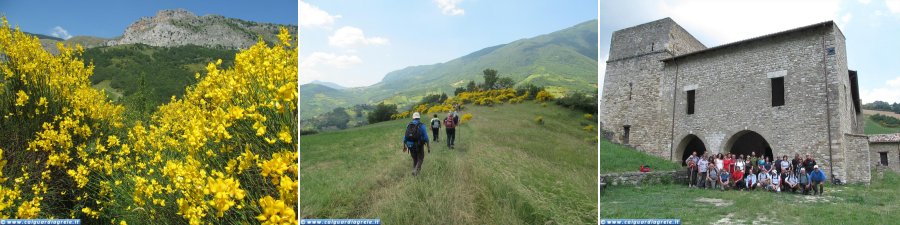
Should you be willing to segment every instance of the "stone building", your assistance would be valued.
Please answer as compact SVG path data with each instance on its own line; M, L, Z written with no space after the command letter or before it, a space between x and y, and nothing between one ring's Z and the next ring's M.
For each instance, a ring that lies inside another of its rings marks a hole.
M870 158L872 167L876 167L880 166L900 173L900 134L883 134L881 135L873 135L869 137L871 154Z
M706 47L670 18L666 18L613 32L607 64L600 113L601 128L612 133L612 141L629 145L653 155L681 162L693 152L751 154L793 158L796 154L813 156L830 179L836 178L844 182L869 182L871 168L868 138L863 133L864 123L858 89L857 72L848 69L844 35L832 20L714 47Z

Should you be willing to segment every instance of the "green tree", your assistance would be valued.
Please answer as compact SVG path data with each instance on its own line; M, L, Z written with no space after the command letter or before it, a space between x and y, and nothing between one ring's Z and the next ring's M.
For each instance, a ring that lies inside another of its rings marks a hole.
M385 104L382 102L375 107L374 111L369 113L367 119L370 124L376 123L378 122L387 121L391 120L391 115L397 114L397 106L393 104Z
M508 77L501 77L494 86L493 88L496 89L501 89L512 88L515 84L515 83L512 78Z
M492 69L486 69L483 71L485 83L484 84L485 89L492 89L499 79L497 70Z
M466 89L466 91L472 92L473 91L477 91L477 86L475 82L476 81L471 81L467 84Z

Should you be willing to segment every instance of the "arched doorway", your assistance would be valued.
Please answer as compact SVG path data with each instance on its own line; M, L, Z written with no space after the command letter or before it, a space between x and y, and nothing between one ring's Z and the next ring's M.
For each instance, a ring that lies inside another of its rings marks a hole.
M745 157L751 155L751 153L755 152L757 156L765 156L773 160L773 152L771 147L767 141L759 133L752 131L747 130L736 133L727 143L726 150L731 153L738 155L743 154Z
M705 145L701 139L695 135L691 134L683 138L679 145L679 153L680 151L682 156L680 161L683 166L686 166L685 161L693 152L697 152L698 156L704 154L707 150Z

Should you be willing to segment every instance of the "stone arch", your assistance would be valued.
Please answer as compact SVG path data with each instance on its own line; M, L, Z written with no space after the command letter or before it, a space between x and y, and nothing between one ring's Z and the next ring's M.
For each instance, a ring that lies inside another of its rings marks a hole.
M724 152L727 152L735 154L742 154L746 156L750 155L752 151L755 152L757 156L765 156L773 160L774 153L772 148L768 141L760 134L751 130L744 130L737 132L729 138L724 147Z
M699 155L709 152L705 144L701 138L696 135L692 134L688 134L682 138L678 145L677 150L677 156L681 156L680 163L684 166L686 166L685 161L695 150Z

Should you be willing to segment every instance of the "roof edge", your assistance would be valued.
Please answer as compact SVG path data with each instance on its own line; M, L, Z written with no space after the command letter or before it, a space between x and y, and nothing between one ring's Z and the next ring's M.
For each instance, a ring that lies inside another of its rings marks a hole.
M662 60L660 61L666 62L685 57L713 51L727 48L742 44L756 41L768 38L782 35L812 29L814 29L828 25L836 26L832 20L822 22L800 27L778 32L751 38L729 43L713 47L707 48L703 50L696 51L684 54L671 57Z

